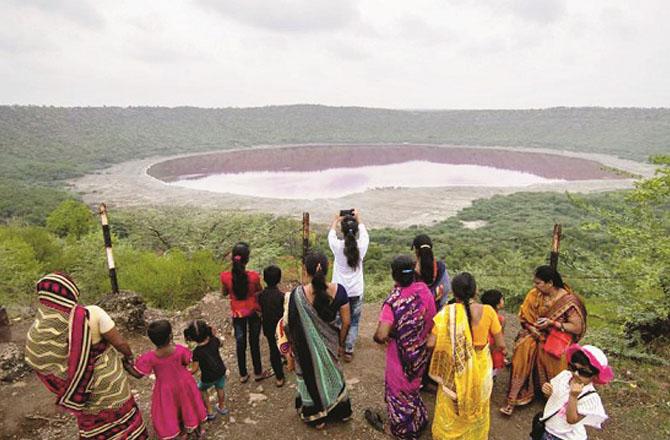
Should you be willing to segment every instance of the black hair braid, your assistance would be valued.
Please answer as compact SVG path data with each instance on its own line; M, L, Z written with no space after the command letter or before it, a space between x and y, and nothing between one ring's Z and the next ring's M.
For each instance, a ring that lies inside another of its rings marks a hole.
M331 322L335 319L337 311L332 310L330 306L331 299L327 292L328 286L326 280L326 274L328 270L328 261L324 254L320 253L311 253L305 257L305 267L307 272L312 278L311 284L314 296L314 307L320 318L327 322Z
M353 216L346 216L342 222L341 227L344 237L344 254L347 260L347 265L357 271L360 261L360 251L357 244L356 235L358 231L358 224Z
M434 281L435 274L434 271L434 256L431 248L425 247L419 249L420 269L421 278L427 285L431 285Z
M469 327L471 332L472 332L472 317L471 313L470 304L469 300L463 303L463 304L465 308Z

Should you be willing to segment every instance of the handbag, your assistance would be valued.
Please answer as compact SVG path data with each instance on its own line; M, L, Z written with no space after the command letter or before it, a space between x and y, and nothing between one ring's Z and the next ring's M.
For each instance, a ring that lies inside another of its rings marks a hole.
M533 418L530 435L531 440L542 440L543 435L545 432L545 423L551 418L557 414L560 410L560 409L555 412L549 416L543 419L542 417L543 411L537 412ZM591 390L579 396L577 400L579 400L588 395L596 392L595 390Z
M549 333L544 343L543 347L545 352L557 358L561 358L566 351L568 347L572 342L572 337L569 333L560 331L556 328L552 328Z

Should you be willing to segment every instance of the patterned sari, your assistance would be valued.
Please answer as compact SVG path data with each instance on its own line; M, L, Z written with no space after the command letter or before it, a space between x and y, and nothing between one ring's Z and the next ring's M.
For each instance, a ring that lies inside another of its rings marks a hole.
M435 311L433 295L423 282L416 282L404 288L395 287L384 303L380 321L393 324L386 355L385 392L390 429L394 437L401 439L416 439L427 425L428 415L420 394L422 378L430 357L427 348L427 339L430 332ZM391 316L387 316L389 311Z
M484 440L488 439L490 424L490 398L492 390L492 363L489 349L475 350L465 308L462 304L451 304L446 306L435 316L433 333L437 338L429 370L430 377L438 383L438 388L432 432L434 439Z
M121 359L117 351L105 341L92 344L88 310L77 303L79 292L75 284L66 276L54 273L41 278L37 284L38 299L37 316L27 335L25 358L48 389L57 395L57 404L75 416L78 422L80 439L147 439L148 435L143 419L131 393Z
M578 342L583 336L586 331L586 311L582 301L567 285L563 288L569 293L558 299L551 307L546 306L544 297L535 287L529 291L520 309L519 316L522 327L515 341L507 402L515 406L525 405L533 401L536 391L543 383L548 382L559 373L567 368L567 361L564 354L560 359L548 354L543 348L543 341L536 338L528 329L529 323L535 323L539 317L545 317L563 323L568 322L570 317L578 316L582 323L582 330L580 334L573 336L573 342ZM543 331L543 339L549 331Z
M325 322L318 316L317 312L307 299L302 286L298 286L291 293L288 299L288 312L279 324L281 338L277 342L283 354L291 350L295 359L295 370L297 386L296 408L302 420L312 426L316 426L326 421L342 420L351 416L352 412L345 381L344 375L339 366L337 358L339 343L339 329L332 323ZM287 333L281 332L283 328Z

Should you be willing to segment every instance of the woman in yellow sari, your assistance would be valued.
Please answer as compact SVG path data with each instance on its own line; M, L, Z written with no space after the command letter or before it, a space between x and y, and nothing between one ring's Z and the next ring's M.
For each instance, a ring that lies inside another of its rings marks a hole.
M493 334L496 346L504 352L505 347L501 326L496 313L490 306L472 303L476 292L476 282L470 273L461 273L452 280L452 289L457 302L446 306L435 316L433 329L427 345L434 350L429 370L430 377L438 383L438 387L432 431L435 440L487 440L490 424L490 399L492 388L492 364L488 341L489 333Z
M516 339L515 344L506 405L499 410L504 414L511 415L515 406L521 406L532 402L537 391L559 373L567 368L565 353L567 346L580 340L586 331L586 310L580 297L563 281L559 273L550 266L541 266L536 269L534 279L534 288L529 291L520 309L519 318L522 327ZM545 345L550 334L555 341L562 340L558 345L552 344L555 349L549 349L549 344Z

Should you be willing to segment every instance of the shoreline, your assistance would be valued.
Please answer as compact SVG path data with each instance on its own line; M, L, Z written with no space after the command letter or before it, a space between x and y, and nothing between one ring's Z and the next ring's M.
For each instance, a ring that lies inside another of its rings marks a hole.
M561 183L531 185L527 187L458 187L375 189L334 199L309 200L264 198L195 190L170 185L148 173L149 169L158 164L185 158L199 158L214 154L228 154L276 152L295 147L306 148L324 144L302 144L298 145L264 145L248 148L149 158L121 163L100 171L69 181L72 189L81 194L84 201L89 204L107 203L110 208L180 206L219 209L225 212L265 213L298 218L304 212L309 212L314 223L329 223L335 211L358 206L363 212L366 223L378 227L408 227L414 225L429 225L452 216L478 199L521 192L570 192L587 193L629 189L633 187L634 178L613 178L565 181ZM552 164L551 157L565 157L596 162L611 173L617 173L611 169L622 171L627 174L645 177L653 175L655 166L606 155L515 147L488 147L418 144L364 144L376 147L416 147L443 148L447 151L466 150L474 151L480 154L493 151L540 154L546 163ZM353 147L360 144L327 144L336 147Z

